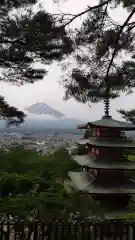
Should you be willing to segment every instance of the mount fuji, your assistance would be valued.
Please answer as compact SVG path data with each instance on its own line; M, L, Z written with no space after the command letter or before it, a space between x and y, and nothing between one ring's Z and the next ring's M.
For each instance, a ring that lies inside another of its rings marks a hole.
M65 115L59 111L55 109L44 103L36 103L25 109L26 112L28 112L28 114L45 115L43 116L47 115L51 116L57 119L64 117Z
M80 120L73 118L69 118L64 115L64 114L50 106L44 103L36 103L24 109L25 110L22 109L26 115L26 118L24 119L24 123L20 124L18 127L14 126L12 126L7 130L10 131L42 131L46 129L73 129L75 130L78 124L82 124L83 122ZM0 123L0 131L7 131L6 124L4 120L1 120Z
M74 118L70 118L66 117L63 113L57 110L50 106L45 103L36 103L24 109L25 114L26 112L26 117L24 123L20 125L20 127L18 128L26 127L30 129L33 128L39 129L50 128L54 128L67 129L65 128L76 129L76 128L77 125L82 123L82 121Z

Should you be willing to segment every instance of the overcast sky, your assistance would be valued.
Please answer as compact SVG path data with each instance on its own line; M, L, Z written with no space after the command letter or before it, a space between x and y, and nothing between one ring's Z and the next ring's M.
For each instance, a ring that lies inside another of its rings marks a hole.
M91 108L86 104L81 104L72 99L67 102L63 102L64 91L63 87L59 85L59 81L61 74L60 68L55 64L49 67L49 75L45 76L43 81L33 84L28 84L21 87L17 87L12 85L6 84L2 82L0 85L0 94L3 95L8 102L9 103L21 109L23 109L35 103L40 102L45 103L60 111L66 115L66 116L71 117L89 120L94 120L100 118L103 114L103 104L101 103L92 105ZM95 4L97 2L94 0L67 0L63 5L55 6L51 3L51 0L41 0L47 10L51 12L62 11L66 13L76 13L85 9L88 4L91 5ZM116 109L122 108L127 109L134 108L135 106L134 102L135 94L133 94L125 97L123 94L120 98L112 101L111 108L111 112L114 117L120 118L116 111ZM122 23L126 16L126 12L119 8L119 10L111 13L113 17L118 21ZM80 22L79 18L77 21L73 23L73 26L77 26Z

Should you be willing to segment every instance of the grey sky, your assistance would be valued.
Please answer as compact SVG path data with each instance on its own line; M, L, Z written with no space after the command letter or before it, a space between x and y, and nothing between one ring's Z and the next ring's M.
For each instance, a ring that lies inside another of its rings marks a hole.
M61 75L60 68L55 64L49 67L49 75L45 76L43 81L33 84L28 84L21 87L18 87L1 82L0 87L0 94L2 94L9 103L21 109L23 109L28 106L37 102L43 102L53 107L62 112L67 116L76 118L94 120L102 116L103 110L103 104L101 103L92 105L91 109L87 104L81 104L76 102L72 99L67 102L63 102L64 91L63 87L58 83ZM67 0L63 5L59 5L59 9L51 3L51 0L41 0L47 10L51 12L56 12L61 10L66 13L76 13L84 10L87 5L91 5L95 4L96 0L85 0L81 1L77 0ZM134 99L135 95L133 94L125 97L123 94L120 98L112 101L112 105L111 110L114 117L119 117L117 113L116 114L116 109L122 108L127 109L134 108ZM111 13L112 17L119 22L123 22L126 16L126 12L120 9ZM73 23L73 27L77 26L80 22L80 18L77 21Z

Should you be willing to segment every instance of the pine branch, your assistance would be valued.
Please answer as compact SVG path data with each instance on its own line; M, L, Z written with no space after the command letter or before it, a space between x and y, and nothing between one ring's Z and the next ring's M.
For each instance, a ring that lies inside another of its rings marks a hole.
M112 57L109 64L107 71L106 78L105 77L106 81L109 74L112 64L116 55L118 48L118 44L120 37L120 36L122 33L124 29L127 25L130 20L135 13L135 9L134 8L127 18L123 24L120 28L118 36L116 43L116 46L113 52Z
M84 11L78 14L77 14L66 23L62 26L65 27L75 20L77 18L87 13L92 10L94 10L100 8L104 6L110 2L110 0L108 0L100 4L96 5L92 7L87 7L89 8Z
M0 97L0 120L2 119L7 120L8 126L11 124L13 124L17 125L23 122L25 117L25 114L21 111L20 111L14 107L8 105L8 104L1 95Z

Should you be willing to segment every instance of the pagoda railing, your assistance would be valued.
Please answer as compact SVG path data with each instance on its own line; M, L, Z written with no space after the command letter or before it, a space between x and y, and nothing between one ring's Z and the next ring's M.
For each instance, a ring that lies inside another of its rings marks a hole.
M32 222L22 221L11 222L11 221L4 222L0 222L0 239L3 240L22 240L20 239L27 240L86 240L105 240L110 239L110 240L114 239L121 240L135 240L135 222L119 220L92 221L92 220L88 222L53 222L45 223L43 220L42 222L36 221Z

